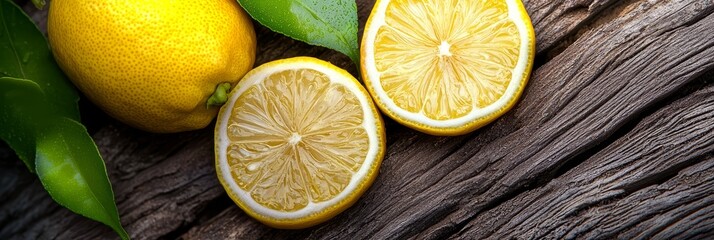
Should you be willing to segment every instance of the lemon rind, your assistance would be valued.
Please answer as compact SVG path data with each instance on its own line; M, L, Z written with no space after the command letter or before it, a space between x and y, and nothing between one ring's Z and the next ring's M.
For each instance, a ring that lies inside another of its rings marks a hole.
M338 214L353 204L366 190L373 182L384 155L385 143L385 134L383 121L367 92L349 73L325 61L309 57L295 57L295 58L279 60L267 63L252 70L241 80L230 95L229 101L222 107L218 116L215 133L215 148L217 173L220 181L233 201L251 216L268 225L279 228L302 228L318 224ZM285 212L267 208L256 202L251 198L248 192L242 190L233 179L227 162L226 149L230 143L227 139L227 122L238 97L253 85L258 84L271 74L282 71L301 68L311 69L321 72L327 75L332 83L340 84L348 89L359 99L364 115L364 120L362 124L368 135L370 144L365 160L360 168L353 176L350 182L342 192L332 199L321 203L310 202L305 208L292 212Z
M505 0L508 6L508 16L515 24L519 32L521 40L520 47L520 54L526 53L526 57L519 58L506 91L496 102L484 108L474 108L475 110L464 116L457 118L445 120L436 120L427 117L423 114L410 112L399 107L393 101L386 93L379 82L381 78L374 61L374 41L380 28L386 24L385 19L386 10L391 0L377 0L366 24L361 49L362 56L361 61L362 74L367 88L378 106L386 115L400 123L422 132L434 135L443 135L448 136L465 134L490 123L513 107L519 98L529 78L534 58L535 46L535 33L529 16L520 0Z

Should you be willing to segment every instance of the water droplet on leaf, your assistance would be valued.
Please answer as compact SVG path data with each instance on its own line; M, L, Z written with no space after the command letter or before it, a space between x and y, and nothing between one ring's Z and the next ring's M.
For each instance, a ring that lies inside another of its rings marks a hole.
M22 58L22 62L23 64L27 64L29 62L30 58L30 55L31 57L32 53L27 52L29 53L25 53Z

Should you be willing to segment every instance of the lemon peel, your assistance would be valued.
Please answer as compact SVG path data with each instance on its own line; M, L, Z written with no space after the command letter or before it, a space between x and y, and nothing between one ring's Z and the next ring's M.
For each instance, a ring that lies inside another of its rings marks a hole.
M239 83L230 94L229 101L222 107L217 120L215 132L216 167L219 180L233 201L250 216L272 227L293 229L309 227L325 221L350 207L369 187L376 177L385 152L385 130L381 117L367 92L356 79L344 70L324 61L308 57L297 57L267 63L252 70Z

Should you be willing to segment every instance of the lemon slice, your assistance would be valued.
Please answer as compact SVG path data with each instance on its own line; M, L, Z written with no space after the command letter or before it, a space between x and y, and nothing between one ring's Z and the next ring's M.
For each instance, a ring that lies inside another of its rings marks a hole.
M509 110L516 102L525 86L532 67L535 45L534 30L521 0L377 0L366 25L361 50L361 67L366 86L376 103L384 113L402 124L423 132L436 135L454 135L465 134L489 123Z
M251 216L270 226L280 228L303 228L318 224L338 214L353 204L371 184L376 176L385 150L385 132L381 118L366 90L348 73L325 61L307 57L299 57L267 63L249 72L230 93L229 101L220 110L215 129L215 147L217 174L224 188L235 203Z

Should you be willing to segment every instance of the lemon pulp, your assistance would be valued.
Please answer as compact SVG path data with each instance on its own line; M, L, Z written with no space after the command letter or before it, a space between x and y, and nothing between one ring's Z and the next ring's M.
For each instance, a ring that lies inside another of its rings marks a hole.
M362 44L362 66L366 85L385 114L406 125L422 131L439 135L453 135L468 132L491 121L511 107L520 94L529 74L533 59L534 37L529 19L520 1L514 0L501 1L471 0L424 1L408 0L378 0L368 22Z
M339 213L354 202L371 183L384 153L384 130L376 109L363 88L347 73L325 62L310 58L297 58L270 63L251 71L231 94L231 98L219 115L216 132L217 165L219 177L232 198L248 213L272 227L295 228L313 225Z

